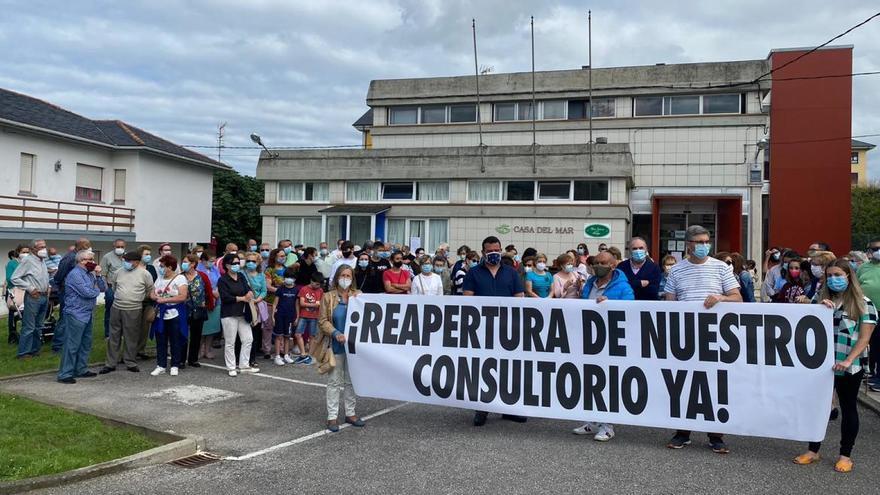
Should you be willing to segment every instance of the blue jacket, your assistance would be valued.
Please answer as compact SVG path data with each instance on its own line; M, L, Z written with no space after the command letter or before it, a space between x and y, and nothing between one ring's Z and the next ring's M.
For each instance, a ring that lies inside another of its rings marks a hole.
M620 269L616 269L613 274L611 280L606 287L603 295L610 300L635 300L634 293L625 275ZM588 299L594 283L597 277L592 275L587 281L584 287L581 297L583 299Z
M618 265L618 270L623 272L633 290L636 300L645 300L654 301L658 299L658 294L660 287L661 271L658 265L650 260L646 260L637 273L633 273L631 261L628 259ZM640 284L643 280L648 281L648 285L644 287Z

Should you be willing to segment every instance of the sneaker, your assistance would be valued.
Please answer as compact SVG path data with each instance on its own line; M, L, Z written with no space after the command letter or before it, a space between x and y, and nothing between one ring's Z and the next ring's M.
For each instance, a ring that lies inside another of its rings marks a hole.
M674 449L680 449L688 445L692 442L688 436L681 435L675 434L672 438L668 444L667 443L667 448Z
M98 373L102 375L110 373L115 371L117 369L116 368L105 366L98 372Z
M614 429L613 425L609 424L601 423L599 426L598 431L594 437L594 440L602 442L606 442L612 439L615 435Z
M250 367L241 368L240 371L242 373L259 373L260 369L256 367L252 366Z
M585 435L597 433L596 432L598 428L596 423L592 422L588 422L581 426L573 429L572 432L577 435Z
M152 377L153 376L158 376L165 373L166 369L162 367L157 367L150 373Z
M179 371L178 367L171 367L170 370L170 375L173 376L177 376L179 375Z
M292 364L295 362L293 358L291 358L289 354L287 354L282 357L283 361L287 364Z
M274 360L274 363L279 366L284 366L286 363L284 359L280 356L276 356Z
M229 376L232 377L236 377L237 375L237 371L235 370L229 370L228 373Z
M722 454L726 454L730 452L729 448L728 448L721 437L710 437L709 442L711 449L716 453Z

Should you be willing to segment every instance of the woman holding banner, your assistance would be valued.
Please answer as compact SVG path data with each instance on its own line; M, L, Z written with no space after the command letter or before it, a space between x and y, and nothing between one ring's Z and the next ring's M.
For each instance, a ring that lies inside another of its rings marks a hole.
M863 293L858 281L848 261L840 258L825 268L825 283L817 295L821 303L834 310L834 340L835 344L834 387L839 399L841 414L841 439L839 455L834 468L837 472L846 473L851 472L853 468L851 453L859 430L858 399L859 388L868 367L867 347L878 318L876 307ZM807 452L795 458L794 463L801 465L807 465L820 461L819 450L822 442L810 442Z
M328 418L327 425L328 430L332 432L339 432L338 415L340 396L344 394L344 402L345 422L356 427L363 427L365 423L355 414L356 398L352 385L345 353L345 328L347 307L349 298L359 295L360 291L352 287L354 276L353 270L347 265L341 265L334 275L332 285L333 289L323 296L320 307L319 331L330 338L332 349L336 364L329 375L326 392L326 401Z

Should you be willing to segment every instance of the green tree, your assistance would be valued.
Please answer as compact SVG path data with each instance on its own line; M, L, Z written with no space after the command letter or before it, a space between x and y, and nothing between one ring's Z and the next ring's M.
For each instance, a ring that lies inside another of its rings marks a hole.
M853 187L851 196L852 212L851 222L852 240L852 249L859 250L864 250L869 240L880 235L880 187L876 184L872 184L866 187Z
M264 199L264 185L253 177L241 175L234 171L221 170L214 173L213 182L212 235L217 238L218 250L222 252L226 243L233 242L243 247L248 238L260 239L261 233L261 220L259 208Z

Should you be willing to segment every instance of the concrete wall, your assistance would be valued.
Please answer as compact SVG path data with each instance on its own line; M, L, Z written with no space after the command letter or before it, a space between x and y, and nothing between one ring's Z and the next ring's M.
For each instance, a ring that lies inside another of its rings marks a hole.
M171 242L180 243L193 242L206 243L210 240L211 230L213 175L212 169L182 164L176 161L147 154L141 154L136 186L130 193L136 213L137 238L139 242Z

